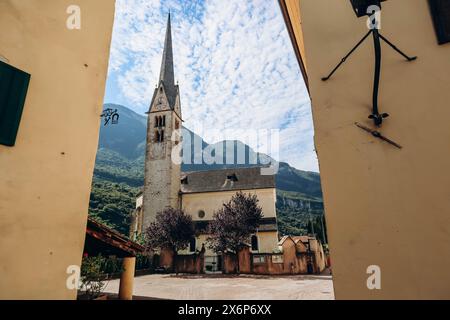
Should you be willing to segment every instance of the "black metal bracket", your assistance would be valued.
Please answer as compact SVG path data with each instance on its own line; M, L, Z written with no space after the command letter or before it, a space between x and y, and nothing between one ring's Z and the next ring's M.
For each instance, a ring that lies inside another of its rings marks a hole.
M398 149L402 149L402 146L392 140L387 138L380 133L379 131L373 130L365 126L360 124L357 122L355 122L355 125L359 128L369 133L373 136L386 142L398 148Z
M348 54L344 56L336 67L332 70L328 76L322 78L322 81L326 81L330 79L333 75L340 67L365 40L372 34L373 36L375 55L375 69L373 89L372 114L369 115L369 119L372 119L377 127L381 126L384 118L386 118L390 115L386 113L379 113L378 99L379 93L379 87L381 71L381 62L382 58L381 53L381 43L380 39L386 43L393 49L405 58L408 62L416 60L418 58L415 56L411 57L405 54L392 43L382 35L380 34L378 29L374 27L352 48ZM373 20L373 25L377 26L376 20Z

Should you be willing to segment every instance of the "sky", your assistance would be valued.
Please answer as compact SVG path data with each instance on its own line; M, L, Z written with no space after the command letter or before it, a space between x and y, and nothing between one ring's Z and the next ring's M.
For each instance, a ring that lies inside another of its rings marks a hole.
M277 0L189 0L117 0L105 101L123 105L143 115L148 110L154 89L158 81L168 12L171 11L175 74L180 87L182 114L185 126L201 136L210 144L226 139L238 139L248 144L255 150L269 154L278 160L287 162L298 169L318 172L318 164L313 142L313 128L310 101ZM268 146L267 139L243 139L255 133L262 137L264 130L271 132L279 131L279 151Z

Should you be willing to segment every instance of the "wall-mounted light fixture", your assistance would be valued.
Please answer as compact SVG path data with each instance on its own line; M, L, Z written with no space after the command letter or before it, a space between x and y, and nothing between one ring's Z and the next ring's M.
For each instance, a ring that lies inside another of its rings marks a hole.
M349 0L355 13L358 18L368 16L369 18L369 31L350 51L331 72L328 76L322 78L323 81L327 81L355 50L372 34L374 43L375 55L375 71L373 89L373 101L372 114L368 117L372 119L377 127L381 126L383 119L389 116L387 113L379 113L378 102L379 86L381 70L381 43L380 39L387 43L390 47L407 59L407 61L412 61L417 59L417 57L410 57L404 53L382 35L379 33L379 22L377 19L377 11L381 12L381 3L387 0Z

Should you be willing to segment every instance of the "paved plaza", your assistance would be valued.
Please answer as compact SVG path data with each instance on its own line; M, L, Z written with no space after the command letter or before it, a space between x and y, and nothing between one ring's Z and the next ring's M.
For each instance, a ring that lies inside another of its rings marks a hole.
M231 276L218 274L219 275L159 275L148 275L136 277L134 285L134 295L140 297L146 297L162 299L173 299L214 300L227 299L238 300L242 299L255 300L275 300L279 299L294 300L307 300L311 299L326 300L334 299L333 286L331 276L327 275L268 276L250 275ZM119 280L113 280L109 282L105 291L109 293L117 293L119 289Z

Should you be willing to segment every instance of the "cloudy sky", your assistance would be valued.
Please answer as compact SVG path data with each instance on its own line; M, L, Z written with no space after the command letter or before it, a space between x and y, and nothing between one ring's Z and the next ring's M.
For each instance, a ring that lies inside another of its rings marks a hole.
M319 171L313 143L313 128L309 98L276 0L205 0L117 0L115 21L105 102L121 104L142 114L148 110L153 91L158 80L168 11L172 12L172 26L175 67L175 77L179 81L184 125L203 137L209 144L224 139L241 139L242 130L280 130L280 154L271 153L276 158L303 170ZM247 140L251 147L262 152L269 152L264 149L265 143L261 141ZM225 131L228 136L221 136Z

